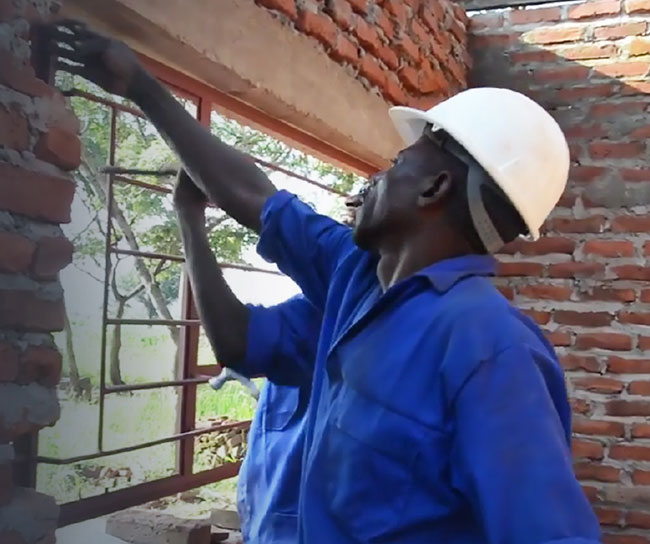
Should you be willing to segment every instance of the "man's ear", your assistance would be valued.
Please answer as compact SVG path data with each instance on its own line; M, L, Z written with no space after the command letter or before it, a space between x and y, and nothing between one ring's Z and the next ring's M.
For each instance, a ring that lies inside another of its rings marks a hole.
M421 183L420 193L418 197L418 207L426 207L436 205L444 200L450 193L452 186L452 175L447 171L443 171L435 175L424 178Z

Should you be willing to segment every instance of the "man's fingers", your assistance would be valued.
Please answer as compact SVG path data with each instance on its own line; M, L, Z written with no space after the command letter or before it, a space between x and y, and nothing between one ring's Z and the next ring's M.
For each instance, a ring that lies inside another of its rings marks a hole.
M79 75L80 76L85 77L86 70L84 66L72 64L59 60L56 63L56 69L75 75Z
M65 48L58 44L53 48L53 55L58 58L62 59L76 63L84 63L86 55L81 53L77 50Z

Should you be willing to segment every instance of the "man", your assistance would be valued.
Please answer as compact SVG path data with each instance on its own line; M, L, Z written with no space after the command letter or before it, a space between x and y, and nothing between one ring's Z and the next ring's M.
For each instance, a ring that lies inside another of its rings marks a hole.
M68 69L134 99L180 156L198 188L235 219L261 233L258 251L291 276L323 316L308 411L299 510L299 541L305 543L540 543L585 544L599 541L598 523L573 473L570 452L570 414L562 372L553 351L535 324L509 305L487 279L494 271L492 252L522 233L534 237L566 186L569 162L568 146L556 122L536 104L521 94L501 89L473 89L457 95L426 112L396 107L391 115L407 146L388 169L372 177L371 187L361 197L354 231L318 214L286 191L279 191L252 162L199 127L121 43L98 36L77 23L69 23L53 35L62 45L58 55L78 64ZM273 369L278 381L288 380L305 369L286 365ZM236 366L235 356L223 362Z
M205 229L205 210L207 202L203 193L196 188L185 172L181 169L174 193L174 201L179 221L189 275L197 308L207 336L219 361L223 356L239 358L238 369L250 376L262 374L277 361L286 360L297 366L303 364L308 368L312 366L319 334L321 314L303 297L297 297L270 308L247 306L239 301L227 284L211 250ZM259 544L294 544L297 540L298 525L297 518L299 485L304 438L305 410L309 398L311 375L307 372L298 387L279 386L269 382L263 388L249 433L247 454L240 470L238 482L238 505L244 542Z

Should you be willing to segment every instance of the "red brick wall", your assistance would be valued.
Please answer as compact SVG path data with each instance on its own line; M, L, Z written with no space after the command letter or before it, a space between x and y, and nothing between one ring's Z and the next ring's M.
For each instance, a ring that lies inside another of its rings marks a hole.
M347 66L364 84L380 93L391 103L414 105L426 108L465 87L469 61L466 44L466 18L463 8L449 0L437 0L433 2L422 0L255 0L258 4L274 12L297 30L310 36L324 48L332 59Z
M58 419L59 407L54 386L58 383L61 370L61 358L49 333L63 328L63 298L57 272L71 261L72 244L64 238L59 224L69 222L74 188L73 180L67 171L78 166L80 159L77 121L60 94L36 77L30 63L30 27L33 23L46 20L57 7L54 0L0 0L0 542L25 543L53 543L58 511L53 499L13 485L11 460L14 456L12 442L20 435L54 423Z
M470 76L472 85L496 85L520 89L545 105L564 128L572 150L572 167L569 187L546 227L547 236L536 243L517 242L502 255L502 278L497 281L518 306L526 309L548 332L567 371L567 382L573 399L576 471L599 514L608 543L650 543L650 302L650 164L647 139L650 134L650 101L645 93L650 92L650 2L646 0L596 0L583 3L476 14L470 18L470 48L476 66Z

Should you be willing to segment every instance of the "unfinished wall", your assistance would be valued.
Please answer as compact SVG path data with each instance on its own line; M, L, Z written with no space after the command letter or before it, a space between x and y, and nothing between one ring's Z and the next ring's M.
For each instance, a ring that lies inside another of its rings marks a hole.
M56 422L60 413L54 386L60 381L61 359L49 332L63 329L63 305L62 290L57 278L59 270L71 261L72 244L64 238L59 225L69 221L74 189L72 178L65 172L78 166L80 159L77 120L67 108L61 95L36 77L30 63L30 26L49 17L58 6L55 0L0 0L0 542L14 544L53 543L58 511L53 499L28 489L14 486L11 461L14 457L14 441L20 436Z
M385 166L402 144L386 114L390 103L429 106L465 86L468 62L464 10L449 0L430 2L419 0L220 0L193 0L191 10L185 0L69 0L65 6L68 13L125 40L139 51L212 86L272 116L375 166Z
M571 145L572 165L570 186L547 225L547 236L536 243L515 243L503 254L500 283L504 292L538 321L557 348L565 369L573 401L576 471L602 522L607 542L633 544L650 542L650 309L650 156L647 139L650 134L650 78L650 3L646 0L600 0L472 15L470 43L476 67L471 75L473 85L498 85L520 89L548 107L564 129Z

